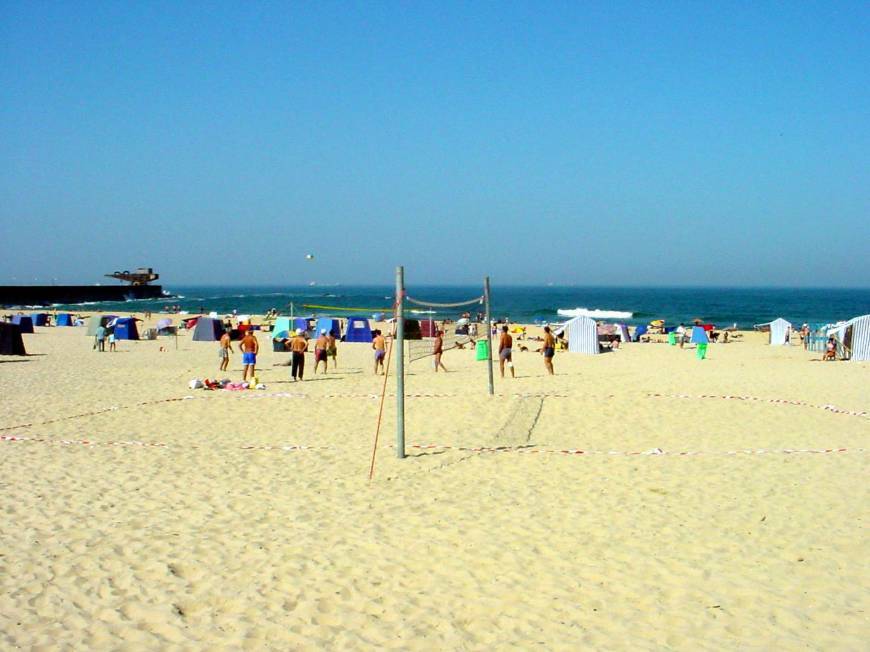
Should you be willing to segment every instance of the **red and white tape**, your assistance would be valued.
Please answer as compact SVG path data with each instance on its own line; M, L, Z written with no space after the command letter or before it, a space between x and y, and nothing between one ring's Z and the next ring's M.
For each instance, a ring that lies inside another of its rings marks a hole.
M481 447L454 446L437 444L410 444L409 448L420 450L430 450L484 453L504 453L585 456L677 456L798 454L863 453L865 448L785 449L739 449L723 451L668 451L658 448L642 451L587 450L583 449L545 449L527 446ZM121 440L103 441L83 439L55 439L6 435L0 435L0 441L12 443L21 442L40 443L53 445L94 447L101 446L113 446L159 448L213 449L216 446L186 445L175 445L162 442L147 442L136 440ZM271 451L286 451L343 450L348 448L323 445L316 446L295 444L246 444L236 447L240 450Z
M713 399L734 400L750 402L756 402L807 407L824 410L832 413L865 418L870 418L870 414L866 411L856 411L843 409L830 404L820 405L810 403L805 401L770 398L765 398L742 395L725 395L703 394L696 395L682 394L670 394L648 393L646 397L653 398L693 399Z

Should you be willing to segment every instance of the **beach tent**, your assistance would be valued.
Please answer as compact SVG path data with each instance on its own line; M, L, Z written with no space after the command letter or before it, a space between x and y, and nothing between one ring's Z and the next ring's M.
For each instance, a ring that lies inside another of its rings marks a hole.
M288 337L291 330L291 321L289 317L278 317L275 321L272 330L272 335L273 339L278 339Z
M697 344L709 344L709 338L706 330L701 326L693 326L692 331L690 342Z
M317 319L315 330L316 334L319 336L321 330L325 330L333 335L337 339L341 337L341 327L340 320L332 318L327 318L323 317Z
M587 354L599 354L599 347L597 330L595 321L585 316L579 316L573 318L566 322L562 329L568 340L568 351L571 352Z
M640 326L636 327L634 335L632 341L636 342L640 342L640 337L648 332L648 328L645 324Z
M100 325L107 326L112 320L117 319L116 315L95 315L89 318L86 335L95 337L97 329Z
M628 342L632 341L631 340L629 332L627 325L623 324L616 324L617 334L619 334L621 338L622 343Z
M12 323L19 326L21 334L28 333L34 333L32 317L27 315L17 314L13 316Z
M34 326L46 326L48 314L44 313L32 313L31 318L32 318L32 322Z
M835 325L827 331L828 336L834 335L840 342L842 346L838 350L842 349L851 361L863 361L870 360L870 314L854 318L844 323Z
M774 346L785 345L789 344L789 336L792 328L792 324L784 319L778 318L768 324L770 337L769 338L769 344Z
M16 324L0 322L0 354L5 355L27 355L21 335L20 327Z
M194 341L219 341L225 332L224 324L218 319L206 317L201 317L197 320L192 339Z
M347 322L345 337L345 342L372 342L373 340L371 329L368 318L350 317Z
M420 321L416 319L404 319L404 339L409 340L420 340L423 338L421 331Z
M420 320L421 337L427 338L431 337L434 338L438 329L435 320L431 319Z
M310 337L314 331L314 320L307 318L298 317L293 320L293 326L295 331L301 329L303 333L307 333Z
M57 317L55 325L58 326L74 326L74 320L72 315L67 313L59 313Z
M176 329L173 325L172 320L168 318L163 318L158 320L156 324L156 328L158 335L172 335L176 334Z
M126 318L116 318L114 321L114 335L116 340L138 340L140 339L135 318L130 317Z

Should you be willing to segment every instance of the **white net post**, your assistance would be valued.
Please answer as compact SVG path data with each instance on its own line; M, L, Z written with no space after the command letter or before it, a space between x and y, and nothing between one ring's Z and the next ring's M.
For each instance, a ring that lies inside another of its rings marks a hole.
M400 265L396 270L396 336L393 346L397 352L396 365L397 389L396 394L397 425L396 436L396 454L399 459L405 458L405 434L404 411L404 297L405 293L404 284L404 268Z

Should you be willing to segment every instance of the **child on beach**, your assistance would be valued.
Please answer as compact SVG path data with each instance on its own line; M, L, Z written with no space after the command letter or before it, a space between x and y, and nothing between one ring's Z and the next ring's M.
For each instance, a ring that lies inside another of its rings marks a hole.
M233 352L231 345L231 340L229 331L225 330L220 340L219 356L220 364L219 371L226 371L228 366L229 358L229 353Z
M437 373L440 367L444 372L448 371L441 361L443 350L443 330L437 330L435 339L434 340L433 349L435 372Z

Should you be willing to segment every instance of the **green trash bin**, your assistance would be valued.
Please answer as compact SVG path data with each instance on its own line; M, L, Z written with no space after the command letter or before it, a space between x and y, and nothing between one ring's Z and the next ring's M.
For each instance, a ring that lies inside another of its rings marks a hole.
M482 339L477 341L476 346L476 360L480 361L490 359L489 344L488 340Z
M671 332L669 333L668 334L668 344L671 345L676 345L676 333L672 332Z
M705 343L698 343L696 350L696 357L701 360L705 359L708 345Z

